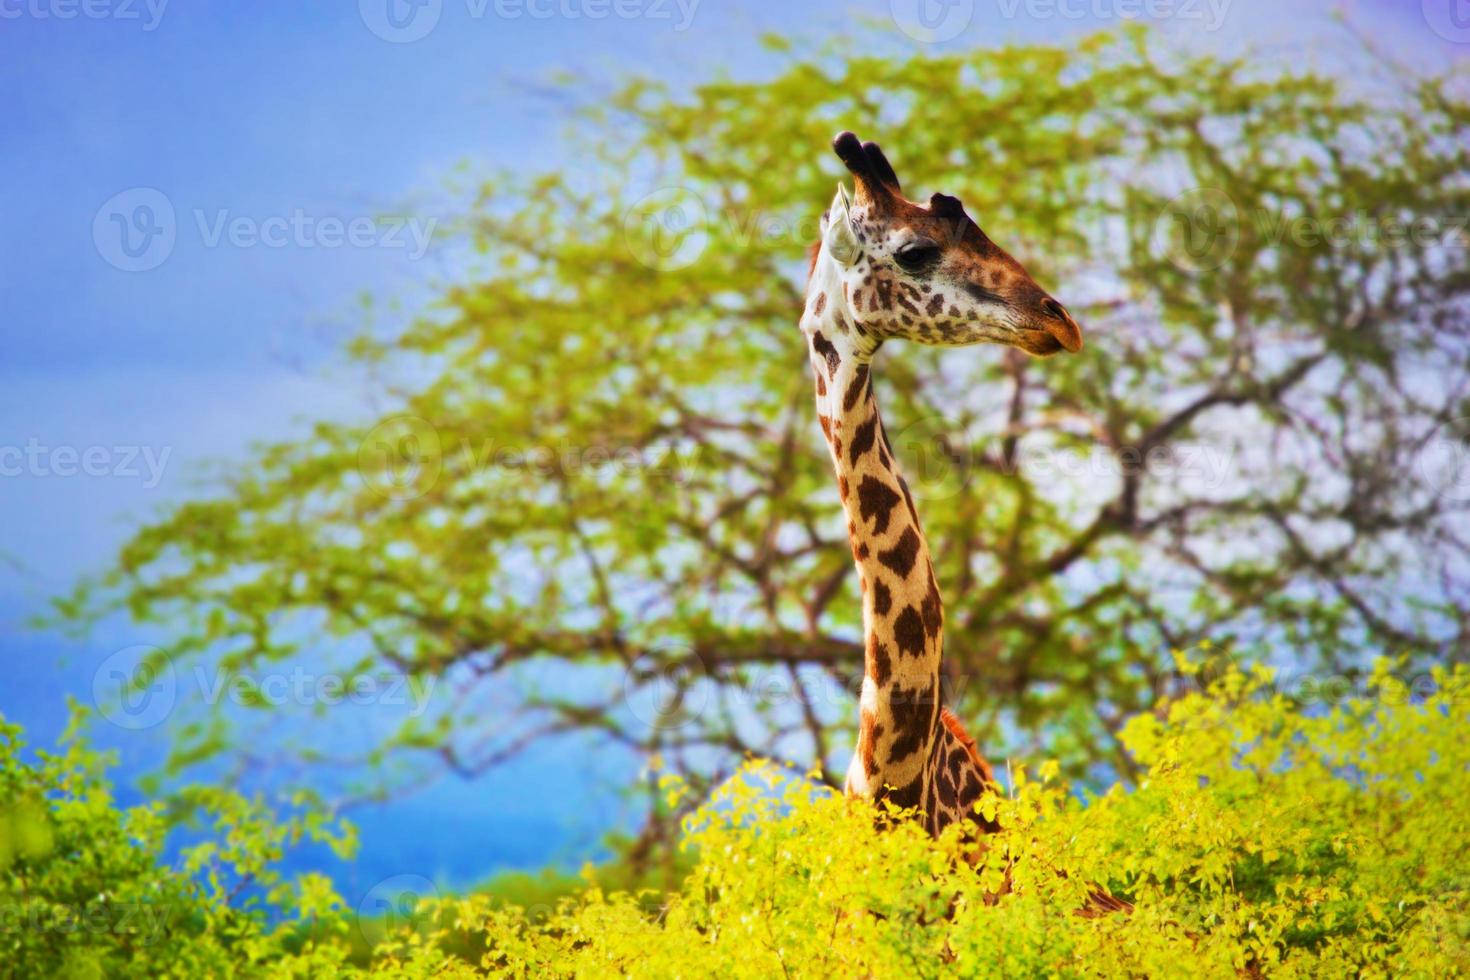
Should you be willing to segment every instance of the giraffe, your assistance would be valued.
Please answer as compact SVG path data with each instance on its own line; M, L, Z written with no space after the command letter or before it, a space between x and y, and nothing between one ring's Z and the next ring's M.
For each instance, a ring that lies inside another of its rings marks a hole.
M935 193L926 207L903 198L895 172L877 145L844 131L832 147L854 177L852 197L841 184L821 224L822 237L814 248L800 327L806 338L815 379L818 418L831 454L862 592L865 651L856 749L846 776L845 794L920 809L931 835L973 813L972 806L995 777L959 720L942 704L941 677L943 610L935 574L910 490L901 473L878 412L871 369L875 353L890 338L948 347L988 342L1012 346L1039 357L1082 348L1081 330L1064 307L1040 288L1017 261L990 241L955 198Z

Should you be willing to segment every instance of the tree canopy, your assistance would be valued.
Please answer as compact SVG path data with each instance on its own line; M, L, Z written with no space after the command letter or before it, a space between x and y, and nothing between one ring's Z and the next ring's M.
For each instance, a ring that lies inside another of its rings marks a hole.
M805 252L842 168L826 147L842 127L882 142L913 195L957 194L984 229L1078 316L1088 343L1081 355L1037 361L993 348L941 351L892 344L874 367L879 400L930 540L946 608L947 698L993 758L1047 751L1076 773L1097 762L1132 771L1116 737L1126 719L1182 683L1170 651L1200 641L1263 648L1301 670L1355 677L1373 650L1409 653L1409 665L1469 654L1466 498L1453 468L1470 412L1470 270L1462 221L1470 212L1470 106L1451 77L1388 81L1371 52L1354 80L1280 63L1166 53L1146 34L1124 31L1070 44L874 55L786 50L787 66L769 78L672 88L638 77L575 119L576 166L559 173L490 176L462 224L466 266L403 331L362 336L350 356L408 381L384 386L385 412L366 424L322 421L305 440L263 448L249 466L137 532L109 571L60 604L66 619L119 610L172 625L171 663L210 662L247 676L300 656L340 656L344 671L443 679L431 713L377 736L371 759L435 757L466 775L486 771L539 739L579 733L661 759L705 789L748 753L812 765L832 781L846 762L862 660L859 599L798 329ZM231 745L217 708L180 729L176 762L197 761Z

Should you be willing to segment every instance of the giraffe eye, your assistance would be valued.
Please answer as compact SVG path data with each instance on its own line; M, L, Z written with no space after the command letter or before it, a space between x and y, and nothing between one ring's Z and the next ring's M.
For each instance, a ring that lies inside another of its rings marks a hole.
M919 272L934 264L940 254L940 247L933 242L921 240L908 243L899 248L894 256L897 263L904 270L910 272Z

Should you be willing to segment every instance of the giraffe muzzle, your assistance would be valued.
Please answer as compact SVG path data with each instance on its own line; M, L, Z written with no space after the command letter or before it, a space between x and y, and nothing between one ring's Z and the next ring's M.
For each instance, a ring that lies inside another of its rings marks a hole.
M1042 315L1040 326L1062 349L1069 353L1075 353L1081 350L1083 346L1082 334L1079 326L1062 304L1050 297L1046 297L1040 303Z

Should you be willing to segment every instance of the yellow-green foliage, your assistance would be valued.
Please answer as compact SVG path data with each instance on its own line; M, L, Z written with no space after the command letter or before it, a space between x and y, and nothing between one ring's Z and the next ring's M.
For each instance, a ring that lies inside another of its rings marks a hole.
M978 874L956 860L958 840L927 841L911 824L874 834L873 815L765 765L751 764L687 825L687 841L701 851L697 869L655 922L640 914L630 898L590 891L532 929L504 917L493 921L489 966L526 975L767 976L1050 975L1232 976L1251 968L1273 976L1445 976L1470 971L1470 830L1466 672L1438 675L1435 696L1411 705L1407 691L1380 669L1367 696L1310 715L1267 693L1267 674L1230 672L1210 690L1133 720L1123 737L1147 775L1132 791L1119 787L1083 805L1042 766L1034 779L1018 773L1013 798L989 800L1008 830L994 838ZM1090 919L1078 916L1093 882L1135 902L1135 912Z
M932 843L906 821L875 831L892 818L817 789L797 774L754 761L685 823L685 842L698 861L677 894L607 894L594 883L552 909L520 910L477 896L418 906L372 953L371 970L392 975L631 976L1237 976L1448 976L1470 972L1470 811L1469 670L1440 671L1411 695L1384 664L1349 700L1303 709L1271 691L1268 672L1230 670L1205 690L1133 719L1122 736L1146 776L1085 802L1056 780L1053 764L1014 773L1014 793L985 801L1008 829L992 837L978 870L956 859L965 847L954 835ZM195 921L126 959L113 947L88 953L141 972L168 968L182 943L207 944L211 965L281 973L354 969L336 944L352 925L338 902L317 900L311 912L313 942L302 948L300 927L268 932L221 911L217 897L201 887ZM44 869L59 837L53 812L10 822L0 845L6 902L27 882L50 881ZM49 935L1 939L26 962L65 962L64 943L117 947L117 937ZM1135 904L1134 912L1087 919L1075 914L1096 885ZM479 949L472 964L448 950Z

